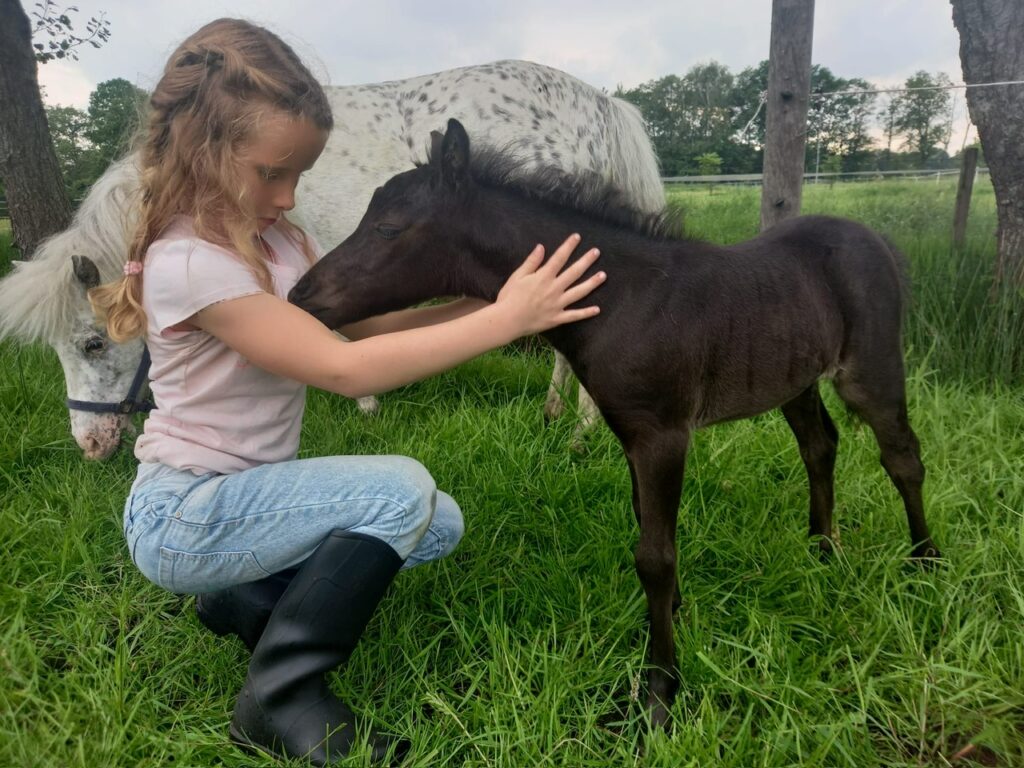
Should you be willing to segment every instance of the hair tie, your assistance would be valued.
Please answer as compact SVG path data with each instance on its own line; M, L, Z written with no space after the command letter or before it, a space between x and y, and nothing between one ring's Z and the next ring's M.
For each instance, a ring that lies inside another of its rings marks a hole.
M221 68L224 62L224 54L219 51L209 50L205 52L205 66L210 70L215 70Z
M142 273L143 269L143 263L140 261L134 260L130 260L124 263L123 274L126 276L137 275Z
M183 54L176 64L179 67L202 65L208 69L213 70L221 68L224 62L224 56L223 52L207 49L203 49L198 51L191 51Z

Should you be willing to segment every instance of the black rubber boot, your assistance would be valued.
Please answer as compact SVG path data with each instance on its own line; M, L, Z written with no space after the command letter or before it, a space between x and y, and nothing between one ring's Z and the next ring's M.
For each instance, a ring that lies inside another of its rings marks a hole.
M258 581L245 583L217 591L196 595L195 610L198 618L203 625L219 636L236 634L250 651L254 649L275 606L298 570L294 568L285 570Z
M277 604L253 653L246 680L238 696L230 729L231 739L241 746L281 757L305 758L314 766L327 766L349 754L358 731L353 712L329 690L325 674L347 662L376 607L404 561L390 546L373 537L336 530L331 532L299 570ZM367 728L376 764L389 757L397 765L409 749L409 741L382 737Z

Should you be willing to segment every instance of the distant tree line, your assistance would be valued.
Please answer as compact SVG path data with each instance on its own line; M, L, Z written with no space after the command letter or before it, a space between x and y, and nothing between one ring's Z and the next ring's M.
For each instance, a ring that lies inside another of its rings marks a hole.
M641 110L665 175L705 175L761 172L766 113L759 102L767 84L768 61L762 61L758 66L745 68L737 76L719 62L698 64L682 76L668 75L630 89L617 88L614 95L633 103ZM805 167L807 171L842 172L953 167L958 157L949 153L952 96L949 90L910 90L892 95L866 94L826 95L842 91L874 89L871 83L859 78L840 78L823 66L813 65ZM90 96L87 109L55 105L45 108L49 129L69 197L73 200L81 198L112 161L124 153L144 111L148 93L121 78L101 82ZM949 85L946 74L920 71L905 80L905 89Z
M148 98L148 93L124 79L117 78L100 83L90 96L86 110L68 106L47 106L45 110L49 130L68 196L72 201L82 198L113 161L125 153L138 126ZM4 187L0 182L0 197Z
M841 78L822 65L812 66L805 167L807 171L843 172L951 167L956 163L948 148L952 126L952 91L932 88L952 84L946 74L918 71L904 82L905 92L890 94L840 92L877 89L862 78ZM725 66L714 61L693 66L685 75L668 75L629 89L619 86L613 94L636 105L642 111L665 176L716 173L752 173L761 172L766 119L760 98L767 88L768 61L734 74Z

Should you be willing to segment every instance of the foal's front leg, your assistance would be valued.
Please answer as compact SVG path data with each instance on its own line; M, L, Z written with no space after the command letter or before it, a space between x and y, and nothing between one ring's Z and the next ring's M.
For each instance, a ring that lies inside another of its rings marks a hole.
M678 595L677 558L675 541L677 520L689 435L687 431L675 430L641 436L626 448L634 482L634 497L639 499L640 538L635 551L636 568L647 597L650 620L650 645L647 706L650 711L652 724L664 726L668 719L668 711L679 685L673 630L673 604Z
M632 493L632 506L636 522L639 530L642 522L642 517L639 494L639 486L635 469L632 461L627 453L627 462L630 474ZM678 583L678 577L674 581L674 592L672 604L672 611L674 615L681 605L681 596Z

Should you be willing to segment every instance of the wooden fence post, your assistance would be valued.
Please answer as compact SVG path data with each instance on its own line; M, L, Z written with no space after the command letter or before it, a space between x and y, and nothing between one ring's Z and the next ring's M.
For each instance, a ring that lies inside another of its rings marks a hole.
M970 147L965 150L962 157L953 224L953 240L955 248L962 248L965 240L967 222L974 179L975 177L979 152L977 147Z
M764 151L764 173L761 201L761 229L765 230L786 218L800 214L810 83L814 6L814 0L773 0L766 108L766 135Z

